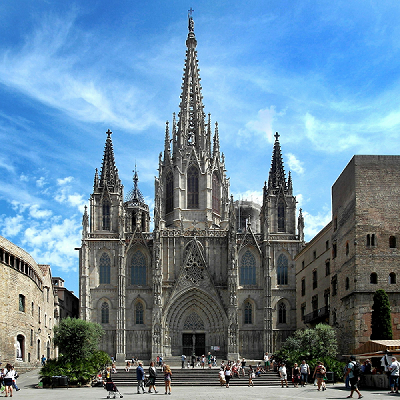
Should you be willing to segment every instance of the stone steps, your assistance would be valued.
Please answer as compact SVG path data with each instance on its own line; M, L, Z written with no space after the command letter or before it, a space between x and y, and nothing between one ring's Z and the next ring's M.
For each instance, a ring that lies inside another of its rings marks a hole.
M172 385L177 386L219 386L219 368L205 369L204 370L199 368L191 369L172 368ZM137 386L136 373L136 366L128 372L124 370L118 370L118 372L112 376L113 382L118 386ZM259 386L280 386L280 379L276 372L271 371L253 379L254 385ZM234 386L248 386L248 376L245 377L238 378L236 377L231 379L231 384ZM158 375L156 385L164 386L163 374L158 368ZM148 368L145 367L146 376Z

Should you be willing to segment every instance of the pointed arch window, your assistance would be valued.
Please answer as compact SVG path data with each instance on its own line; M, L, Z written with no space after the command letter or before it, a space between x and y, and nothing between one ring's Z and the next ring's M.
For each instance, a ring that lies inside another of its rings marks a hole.
M250 301L246 301L244 305L244 324L253 324L253 307Z
M288 260L286 256L282 254L281 254L278 259L277 274L277 284L280 285L287 285L288 283Z
M107 253L103 253L100 259L100 284L110 284L110 277L111 261L109 256Z
M281 324L286 324L287 318L287 312L285 303L281 302L279 305L278 310L278 323Z
M170 170L167 174L166 179L166 214L167 214L173 211L174 207L173 200L173 175L171 171Z
M134 232L136 227L136 212L134 209L132 212L132 232Z
M278 232L285 232L285 205L282 199L278 203L278 207L277 211L278 215Z
M243 255L241 260L240 271L240 279L239 284L242 285L256 285L256 261L254 256L248 249Z
M187 176L187 208L190 209L198 209L199 207L199 174L198 169L194 166L193 165L188 169Z
M110 230L110 202L108 199L104 199L102 205L102 229L105 230Z
M132 258L131 265L131 284L134 285L146 285L146 259L144 255L141 251L137 251L133 256Z
M101 323L104 324L108 324L109 322L109 305L107 302L103 302L101 308Z
M221 187L219 179L216 173L214 171L212 179L212 200L213 212L220 214L220 207L221 195L220 190L221 192Z
M140 302L138 302L135 307L135 324L144 324L144 308L142 303Z

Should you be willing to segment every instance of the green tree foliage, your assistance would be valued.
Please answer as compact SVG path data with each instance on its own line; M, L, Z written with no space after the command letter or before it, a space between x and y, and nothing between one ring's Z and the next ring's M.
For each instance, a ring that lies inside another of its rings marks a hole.
M371 340L393 340L391 317L391 311L389 299L387 293L382 289L380 289L375 292L373 299L374 302L372 308L371 324L371 328L372 332L370 336Z
M289 367L293 366L296 361L299 365L303 359L307 361L312 371L318 361L322 361L327 369L334 372L336 377L342 377L344 364L336 359L338 348L336 334L333 328L328 325L320 323L313 329L297 330L292 336L288 337L282 348L275 355L278 360L283 360L287 363Z
M101 337L104 333L103 328L98 324L78 319L67 318L62 320L59 325L55 327L55 334L54 341L55 345L59 347L59 355L58 359L49 359L40 372L44 385L50 385L52 376L68 376L70 380L70 385L82 385L87 383L101 370L110 363L110 359L109 355L102 351L98 351L98 344Z
M87 321L68 317L68 318L61 320L59 325L55 326L54 333L55 331L54 342L59 349L59 353L63 356L64 360L72 362L78 359L88 359L97 350L99 341L104 333L104 331L101 325Z

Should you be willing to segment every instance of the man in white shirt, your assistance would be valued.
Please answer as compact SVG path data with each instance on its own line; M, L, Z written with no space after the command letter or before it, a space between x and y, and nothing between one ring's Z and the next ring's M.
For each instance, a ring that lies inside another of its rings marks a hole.
M392 357L391 360L392 362L390 366L389 365L389 370L391 374L389 378L390 378L390 387L391 391L388 393L399 393L398 390L399 370L400 365L396 358L397 357Z

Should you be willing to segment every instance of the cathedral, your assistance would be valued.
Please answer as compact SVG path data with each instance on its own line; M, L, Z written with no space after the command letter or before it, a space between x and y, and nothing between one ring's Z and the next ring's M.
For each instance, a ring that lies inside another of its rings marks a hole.
M262 204L235 201L229 192L229 179L226 173L224 156L220 149L218 123L212 124L210 114L205 114L199 73L193 17L189 14L189 21L181 99L177 116L173 116L172 124L166 123L164 148L160 155L155 187L154 226L150 231L150 211L138 186L138 176L135 170L132 188L126 196L117 170L110 129L107 133L101 169L96 170L89 208L85 208L80 253L80 318L100 323L106 331L100 347L120 361L134 357L149 361L161 354L167 359L185 355L213 353L220 359L261 358L264 352L274 352L296 328L296 307L295 256L304 246L302 210L296 217L296 199L293 195L291 174L285 175L278 133L276 134L269 174L264 186Z

